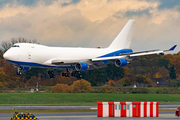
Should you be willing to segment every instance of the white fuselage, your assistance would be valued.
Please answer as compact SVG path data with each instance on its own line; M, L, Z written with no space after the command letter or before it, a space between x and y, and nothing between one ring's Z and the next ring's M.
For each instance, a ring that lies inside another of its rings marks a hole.
M112 52L116 51L116 49L109 49L103 48L105 49L99 48L83 48L57 47L50 47L42 45L26 43L17 43L16 46L19 46L17 47L13 47L8 50L4 55L5 59L14 64L25 66L34 67L47 67L56 66L58 65L53 65L52 62L54 60L58 60L63 62L65 64L59 65L58 66L58 67L62 66L66 66L69 64L79 62L83 62L89 59L96 58Z
M97 69L105 67L110 63L114 63L117 67L126 66L132 59L132 57L140 56L144 55L157 54L165 52L174 50L177 45L175 45L171 48L168 50L151 50L147 51L133 52L132 49L129 49L133 30L135 22L135 20L129 20L110 45L106 48L83 48L61 47L50 47L42 45L27 43L17 43L12 46L3 56L6 60L15 65L18 65L21 71L23 67L25 70L31 67L40 67L61 68L74 68L78 71L94 69Z
M42 45L27 43L17 43L12 46L3 56L5 59L11 63L19 66L19 67L21 71L23 67L27 68L28 67L42 67L61 68L74 68L78 71L93 69L97 69L105 67L110 63L116 63L115 65L119 67L122 66L126 66L129 62L125 59L127 53L132 53L133 51L129 48L132 35L132 32L135 24L135 20L129 20L124 27L109 46L106 48L83 48L61 47L50 47ZM124 54L123 56L121 55Z

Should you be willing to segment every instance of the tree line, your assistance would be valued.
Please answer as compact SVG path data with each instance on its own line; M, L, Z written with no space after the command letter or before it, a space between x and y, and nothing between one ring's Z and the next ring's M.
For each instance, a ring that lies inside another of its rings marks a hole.
M156 83L153 83L152 79L157 78L162 78L166 80L170 86L180 86L180 82L178 82L178 79L180 75L180 52L179 52L175 54L159 55L150 55L133 58L135 59L129 64L125 67L117 67L113 64L109 64L106 68L84 71L81 72L82 76L82 80L83 79L87 81L92 85L90 86L102 86L106 84L117 87L127 86L135 84L149 84L153 85ZM56 78L49 78L49 76L47 72L49 68L33 68L27 72L23 72L22 76L17 76L16 73L16 68L11 64L4 60L3 55L14 43L23 42L33 43L38 44L37 40L29 40L25 38L20 37L18 38L13 38L10 40L2 41L1 45L0 54L0 87L10 88L31 87L36 87L38 81L39 86L54 86L57 84L66 84L67 86L66 87L73 85L74 81L76 81L79 79L72 77L64 77L60 74L65 71L67 70L64 69L54 69L54 73L56 74Z

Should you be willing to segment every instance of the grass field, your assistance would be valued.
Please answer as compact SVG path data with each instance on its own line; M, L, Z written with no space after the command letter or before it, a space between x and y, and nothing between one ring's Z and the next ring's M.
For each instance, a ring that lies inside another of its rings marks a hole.
M101 101L107 102L114 101L159 101L161 105L162 104L180 104L180 95L178 94L125 94L97 93L0 93L0 104L1 106L20 105L96 105L96 102Z

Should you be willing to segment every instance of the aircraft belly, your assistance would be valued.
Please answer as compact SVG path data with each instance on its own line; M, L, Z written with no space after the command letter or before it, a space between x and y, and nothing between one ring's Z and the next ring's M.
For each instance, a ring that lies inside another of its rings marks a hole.
M13 64L22 66L31 67L36 67L49 68L74 68L74 66L68 65L63 65L59 66L53 65L46 65L38 63L28 62L24 62L18 61L6 60L9 62Z

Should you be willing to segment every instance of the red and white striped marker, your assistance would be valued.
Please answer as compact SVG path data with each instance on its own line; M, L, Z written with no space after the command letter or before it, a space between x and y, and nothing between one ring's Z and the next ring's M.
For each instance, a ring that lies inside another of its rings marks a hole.
M159 102L97 102L98 108L97 106L98 110L97 113L97 117L159 117Z

